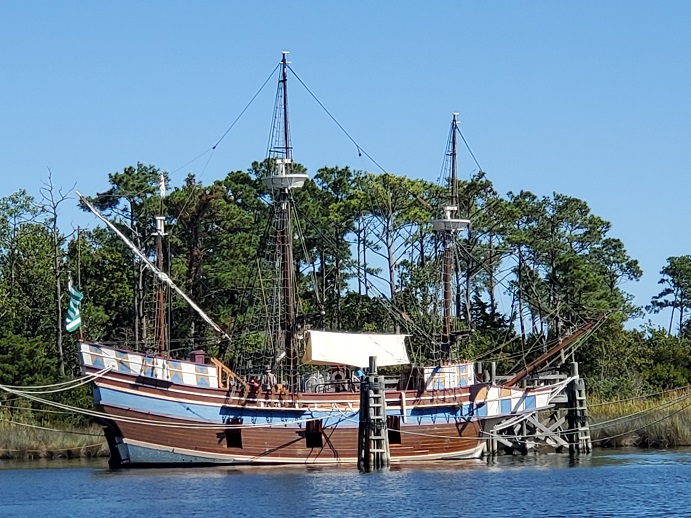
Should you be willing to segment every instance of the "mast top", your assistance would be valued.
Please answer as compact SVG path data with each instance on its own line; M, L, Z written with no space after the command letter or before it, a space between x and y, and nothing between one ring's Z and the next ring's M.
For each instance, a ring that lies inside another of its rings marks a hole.
M456 181L456 133L458 112L452 112L453 117L451 128L449 148L447 148L447 155L451 160L449 183L449 201L442 207L443 211L442 217L432 219L432 224L434 232L447 232L454 233L468 228L471 220L458 218L458 199Z
M278 126L274 126L272 133L278 129L283 130L278 132L282 140L272 151L282 154L274 160L276 168L273 174L268 176L263 179L264 183L273 191L287 191L300 188L304 185L304 182L308 179L308 175L303 173L292 173L292 163L288 117L287 88L287 56L290 51L282 51L282 59L283 71L282 76L279 81L279 91L282 95L282 111L279 112L278 121ZM276 124L276 118L273 123Z

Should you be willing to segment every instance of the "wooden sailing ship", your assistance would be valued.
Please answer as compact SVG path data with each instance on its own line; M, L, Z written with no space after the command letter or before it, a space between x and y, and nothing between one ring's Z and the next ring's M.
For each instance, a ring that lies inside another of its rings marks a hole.
M291 216L289 208L292 191L301 187L308 175L293 172L292 149L288 127L287 92L287 60L284 52L279 83L280 119L278 154L272 162L275 168L264 180L273 193L277 250L280 261L281 316L278 336L283 364L279 375L268 369L261 377L243 377L217 359L196 350L189 360L173 359L166 353L162 336L158 354L148 354L82 341L78 344L82 373L93 375L93 395L111 452L110 466L117 468L156 465L257 464L357 464L361 370L374 355L379 367L396 366L400 374L388 383L385 394L391 462L478 458L482 455L488 432L500 421L547 408L562 386L527 388L494 385L477 380L472 362L453 362L450 352L454 337L451 321L451 249L454 238L470 223L458 217L455 170L456 115L452 122L452 172L448 202L432 225L444 244L444 322L441 340L442 360L439 365L410 365L404 335L343 333L298 328L295 304ZM231 338L186 296L147 256L138 251L122 233L83 199L133 250L151 271L189 302L215 330L227 339ZM326 369L330 374L328 383L313 369ZM165 234L161 220L157 237ZM312 371L304 374L304 366L311 366Z

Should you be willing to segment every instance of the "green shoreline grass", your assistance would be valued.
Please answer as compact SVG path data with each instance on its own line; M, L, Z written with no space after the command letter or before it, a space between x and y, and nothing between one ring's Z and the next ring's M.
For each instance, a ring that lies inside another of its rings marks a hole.
M64 427L58 431L52 426L43 427L37 424L25 424L0 421L0 460L56 459L109 456L108 447L101 428L95 425L85 428Z
M629 400L617 402L601 402L591 399L588 406L590 430L594 447L643 447L664 448L686 446L691 446L691 391L668 392L663 397Z

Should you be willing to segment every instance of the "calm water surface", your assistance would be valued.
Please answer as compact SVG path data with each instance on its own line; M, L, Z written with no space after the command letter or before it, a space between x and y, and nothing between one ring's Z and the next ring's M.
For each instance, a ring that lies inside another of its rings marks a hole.
M261 468L158 469L114 472L107 469L105 461L0 462L0 517L70 517L74 518L141 517L253 517L276 516L304 517L353 516L378 517L530 516L551 517L691 516L691 450L670 451L600 452L571 464L566 456L546 455L513 458L504 456L491 463L484 461L396 467L385 473L363 474L349 468Z

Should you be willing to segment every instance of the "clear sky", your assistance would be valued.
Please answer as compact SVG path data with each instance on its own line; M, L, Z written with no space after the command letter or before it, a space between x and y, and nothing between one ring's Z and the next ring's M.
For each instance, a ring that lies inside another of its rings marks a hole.
M213 154L208 152L250 100L288 49L293 69L361 147L385 169L398 174L434 180L438 179L452 112L459 112L460 126L481 166L500 193L529 190L540 196L562 193L586 200L595 214L613 223L611 236L620 238L645 271L641 282L624 286L644 306L658 290L659 272L669 256L691 254L688 236L691 157L691 29L691 1L590 1L568 2L540 1L299 1L123 1L113 2L8 0L0 3L0 197L24 187L36 197L51 168L55 185L92 194L107 187L107 174L142 161L170 172L176 185L191 171L207 183L265 157L275 90L273 79ZM295 81L289 87L294 157L312 172L327 164L377 171ZM63 209L63 226L96 224L95 220L71 207ZM460 157L459 176L467 179L477 168L468 155ZM654 318L664 326L668 316Z

